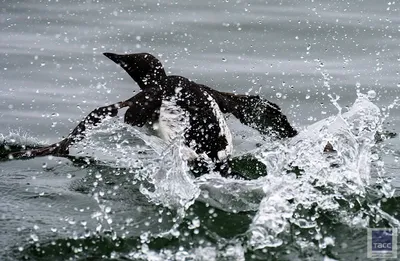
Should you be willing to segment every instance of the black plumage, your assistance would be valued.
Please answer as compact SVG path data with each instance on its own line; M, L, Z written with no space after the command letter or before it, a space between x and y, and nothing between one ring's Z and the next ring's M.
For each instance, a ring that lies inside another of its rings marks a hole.
M191 90L197 89L208 93L214 98L222 112L232 114L244 124L252 127L258 130L263 134L268 134L280 138L294 137L298 132L291 126L286 117L278 106L256 95L239 95L231 93L217 91L205 85L196 83L181 76L167 76L163 66L159 60L152 55L147 53L125 54L122 55L110 53L104 53L104 55L118 64L132 77L142 90L146 90L155 86L163 86L169 88L172 82L167 80L178 78L190 82Z

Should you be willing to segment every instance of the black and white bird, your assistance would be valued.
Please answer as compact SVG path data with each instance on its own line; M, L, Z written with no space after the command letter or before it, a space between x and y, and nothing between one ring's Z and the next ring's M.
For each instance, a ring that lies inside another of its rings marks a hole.
M214 98L204 88L199 88L197 84L183 77L177 76L167 76L159 60L149 54L118 55L107 53L105 55L125 68L143 90L129 100L129 107L125 114L124 119L126 123L136 126L142 126L149 123L160 137L169 143L182 139L185 147L187 159L205 161L210 158L217 166L221 166L233 152L232 136L222 112Z
M83 139L88 128L98 124L108 116L115 117L118 113L119 109L128 107L124 117L126 123L136 126L150 125L156 130L159 136L169 143L177 141L184 144L187 158L195 168L194 175L201 175L212 167L224 176L231 175L227 162L233 150L231 133L225 120L223 113L231 113L243 123L256 129L261 133L280 138L294 137L298 133L289 123L286 117L277 105L254 95L237 95L232 93L220 92L205 85L196 83L184 77L173 75L167 76L161 62L149 53L123 54L103 53L110 59L121 66L135 81L141 89L139 93L127 100L95 109L78 124L62 141L43 147L33 148L5 154L5 157L19 159L50 155L62 156L69 154L69 148L75 143Z
M294 136L297 132L291 127L286 118L281 112L278 106L263 100L256 96L241 95L219 92L207 86L196 83L182 76L167 76L161 62L152 55L147 53L123 54L104 53L104 55L122 67L138 84L142 91L129 100L129 107L125 114L124 119L126 123L137 126L142 126L146 124L151 124L161 137L168 142L181 138L188 149L191 159L203 159L207 157L216 163L218 170L229 171L224 164L233 151L232 136L225 119L223 113L231 113L244 123L258 129L262 132L270 132L280 138Z

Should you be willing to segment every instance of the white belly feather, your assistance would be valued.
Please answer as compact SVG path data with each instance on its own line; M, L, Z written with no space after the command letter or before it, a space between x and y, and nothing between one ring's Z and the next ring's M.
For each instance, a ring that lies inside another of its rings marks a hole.
M177 142L184 146L184 151L185 157L189 160L199 157L199 155L192 149L183 144L184 138L185 131L190 125L189 119L190 115L183 109L176 104L176 98L172 98L168 100L163 100L160 109L160 113L158 121L155 125L158 136L168 143L175 143ZM215 100L207 93L204 93L209 101L212 109L217 118L220 129L220 136L225 136L228 144L224 150L218 151L218 158L221 160L225 159L233 153L232 136L227 124L224 116ZM210 142L214 142L211 139Z
M163 100L161 105L159 118L158 125L158 133L161 138L169 143L172 142L178 138L183 137L184 131L188 127L189 121L187 114L182 108L176 105L176 99L172 99L170 100Z

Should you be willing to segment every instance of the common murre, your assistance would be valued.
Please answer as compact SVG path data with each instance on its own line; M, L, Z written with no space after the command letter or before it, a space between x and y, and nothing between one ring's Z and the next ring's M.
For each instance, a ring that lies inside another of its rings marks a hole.
M104 55L119 65L129 74L142 90L144 90L155 84L157 84L163 79L184 78L188 80L193 87L208 93L217 103L223 113L231 113L244 124L248 125L258 130L263 134L267 134L272 135L278 138L284 138L296 136L297 132L290 124L285 116L277 105L266 100L254 95L239 95L231 93L217 91L205 85L196 83L181 76L171 75L167 75L161 62L155 57L148 53L119 54L109 53L104 53ZM125 116L129 118L129 110ZM159 117L155 114L155 118Z
M152 55L145 53L121 55L109 53L105 53L106 56L123 67L138 84L142 91L128 100L99 108L93 111L62 141L43 148L34 149L10 154L10 157L23 158L48 155L68 155L70 145L84 138L86 129L92 125L96 125L107 116L115 116L120 108L129 107L124 116L125 122L132 125L141 126L147 123L158 123L160 130L160 136L170 142L174 140L181 134L187 147L193 150L195 159L204 154L217 164L217 169L227 175L226 160L232 152L232 138L222 113L231 113L243 123L255 128L264 133L271 133L279 138L291 137L297 134L296 130L292 128L287 119L281 112L278 106L262 99L258 96L248 95L238 95L217 91L207 86L196 83L182 76L167 76L160 61ZM174 132L169 132L163 127L175 128Z
M184 143L190 150L187 158L191 160L206 156L219 165L223 163L232 152L232 137L223 115L214 99L206 92L199 89L191 82L187 79L182 77L173 77L164 79L153 86L149 86L128 101L129 106L124 118L125 122L132 125L141 127L150 121L154 124L160 135L164 140L170 143L182 138Z
M214 98L205 90L201 88L194 82L184 77L178 76L167 76L159 60L147 53L133 54L124 56L108 53L104 53L107 57L120 64L139 85L143 92L146 93L147 100L152 99L151 104L147 105L142 104L147 102L138 98L136 102L140 103L141 110L136 105L130 106L125 115L125 122L132 125L142 126L150 121L158 132L160 137L169 142L177 138L179 132L182 133L185 140L185 144L197 154L195 157L204 154L214 161L223 161L231 154L233 150L231 133L228 127L222 112Z

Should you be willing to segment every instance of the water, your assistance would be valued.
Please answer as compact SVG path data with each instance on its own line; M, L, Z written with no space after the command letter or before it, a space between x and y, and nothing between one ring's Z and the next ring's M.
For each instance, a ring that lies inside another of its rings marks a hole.
M223 1L217 2L182 1L167 3L152 1L1 1L0 10L0 132L2 139L19 144L50 143L61 139L92 109L130 97L140 90L124 71L103 56L101 52L149 52L159 56L169 73L183 75L222 91L259 93L279 105L292 123L302 132L290 141L274 142L230 118L229 122L234 135L235 155L251 152L268 166L269 175L254 181L227 180L211 173L197 180L189 176L185 162L180 159L179 145L170 147L139 129L127 127L116 120L109 120L91 132L88 138L74 148L73 155L94 155L100 162L89 164L56 158L40 158L24 161L1 162L0 245L2 260L62 260L67 259L194 260L353 260L366 258L366 227L398 227L399 218L397 197L400 144L398 137L376 144L372 141L375 130L400 133L399 107L393 104L400 91L399 3L372 1ZM325 141L330 141L339 152L332 155L321 154ZM290 163L305 170L299 177L286 171Z

